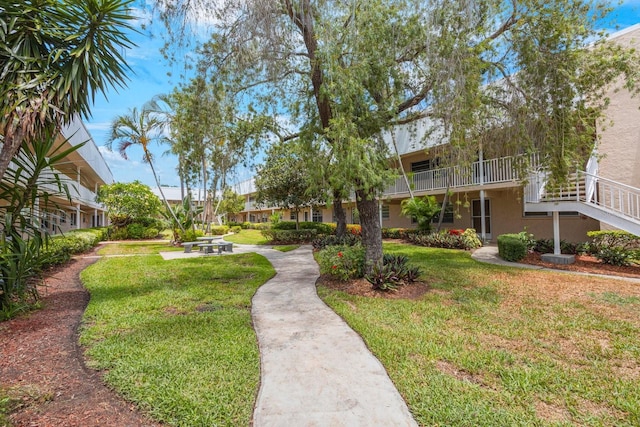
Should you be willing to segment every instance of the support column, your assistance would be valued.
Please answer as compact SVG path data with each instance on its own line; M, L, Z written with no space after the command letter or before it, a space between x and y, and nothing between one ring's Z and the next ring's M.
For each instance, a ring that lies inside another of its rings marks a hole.
M484 244L486 241L486 223L485 200L485 191L482 189L480 191L480 204L481 226L481 240ZM482 147L480 147L479 154L479 183L482 188L484 184L484 177L483 152Z
M553 224L554 246L554 254L542 254L541 257L543 261L550 262L556 264L571 264L575 262L575 255L569 254L561 254L560 235L560 230L559 211L552 211Z
M553 224L554 246L554 255L560 255L561 253L560 238L560 232L559 213L558 211L554 211L552 212Z
M80 229L81 227L81 206L79 202L76 206L76 229Z

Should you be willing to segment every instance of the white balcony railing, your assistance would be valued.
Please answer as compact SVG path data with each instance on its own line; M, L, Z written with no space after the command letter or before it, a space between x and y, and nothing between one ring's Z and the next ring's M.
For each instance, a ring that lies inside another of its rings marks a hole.
M68 141L74 147L84 143L76 152L87 162L104 183L111 184L114 180L112 173L95 143L80 118L76 116L67 126L62 129L62 134Z
M442 190L449 188L455 188L504 183L517 182L521 180L521 174L524 169L525 160L528 160L528 168L538 168L538 155L533 155L528 158L521 156L510 156L485 160L481 162L477 161L468 166L457 166L414 173L411 178L412 190L416 192ZM410 193L405 180L401 177L384 191L384 195L394 195Z

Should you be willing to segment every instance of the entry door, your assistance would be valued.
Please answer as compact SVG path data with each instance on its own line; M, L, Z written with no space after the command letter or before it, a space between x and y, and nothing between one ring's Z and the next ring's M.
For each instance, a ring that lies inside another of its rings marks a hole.
M481 222L481 204L479 199L472 201L472 226L476 231L480 237L482 231ZM491 239L491 204L489 199L485 199L485 239Z

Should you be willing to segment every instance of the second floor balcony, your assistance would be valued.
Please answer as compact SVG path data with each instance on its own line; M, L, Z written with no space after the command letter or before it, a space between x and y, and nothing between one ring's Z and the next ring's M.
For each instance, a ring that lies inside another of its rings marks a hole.
M408 177L411 190L417 193L436 193L443 192L448 189L469 188L488 185L495 186L509 186L519 184L530 168L537 168L539 161L537 155L525 156L520 155L503 157L474 162L468 165L447 167L412 173ZM405 179L401 176L391 185L386 188L383 194L389 196L409 194L409 188Z

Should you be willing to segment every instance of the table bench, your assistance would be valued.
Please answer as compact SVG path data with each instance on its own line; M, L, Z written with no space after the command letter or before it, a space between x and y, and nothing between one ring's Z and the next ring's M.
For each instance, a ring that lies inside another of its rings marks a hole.
M232 248L233 244L232 242L221 242L217 243L211 243L199 244L200 251L206 254L213 253L213 248L217 248L218 254L221 254L223 251L228 252L233 252Z
M183 242L182 245L184 248L184 253L191 253L192 247L201 245L203 243L200 241L197 241L193 242Z

